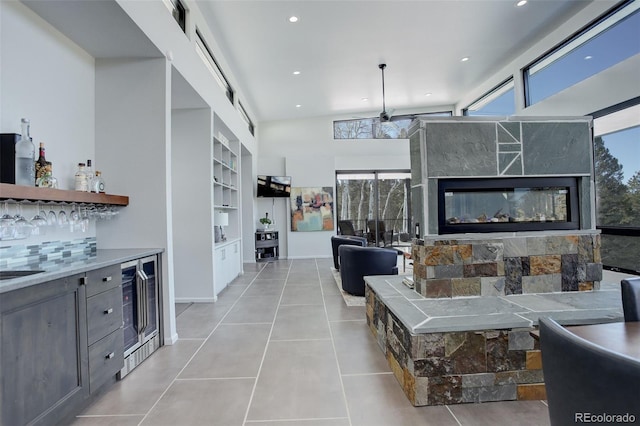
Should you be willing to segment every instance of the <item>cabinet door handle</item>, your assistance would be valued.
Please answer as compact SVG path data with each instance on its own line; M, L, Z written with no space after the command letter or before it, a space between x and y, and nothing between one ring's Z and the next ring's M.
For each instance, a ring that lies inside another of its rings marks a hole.
M107 315L113 313L113 308L109 308L105 310L104 309L104 314Z
M112 352L108 354L105 357L105 359L110 359L114 358L115 354L116 353Z
M112 281L112 276L106 276L108 277L103 277L102 281L104 282L108 282Z

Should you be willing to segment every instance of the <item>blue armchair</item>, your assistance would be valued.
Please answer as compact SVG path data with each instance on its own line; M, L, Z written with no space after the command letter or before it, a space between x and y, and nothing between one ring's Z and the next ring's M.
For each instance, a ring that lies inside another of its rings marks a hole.
M364 247L349 245L341 245L338 249L341 267L340 271L343 290L351 294L358 296L364 296L365 290L364 276L377 275L398 275L397 260L398 254L396 250L373 247Z
M336 270L340 270L340 265L338 249L340 245L353 245L365 247L367 246L367 238L363 237L347 235L341 235L339 236L332 236L331 238L334 266Z
M631 322L640 321L640 278L629 278L621 281L621 292L624 318L626 322Z

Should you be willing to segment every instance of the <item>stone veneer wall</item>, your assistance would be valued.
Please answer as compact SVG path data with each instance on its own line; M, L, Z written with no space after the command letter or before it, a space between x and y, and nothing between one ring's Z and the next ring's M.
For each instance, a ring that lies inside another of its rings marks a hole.
M478 234L472 238L447 239L443 237L415 240L412 250L415 290L424 297L433 298L468 296L495 296L516 294L598 290L602 274L602 265L600 257L600 234L595 231L589 232L584 231L578 234L568 234L538 233L534 235L503 237Z
M386 356L388 362L407 397L414 406L468 403L513 400L537 400L546 399L542 369L541 356L538 343L530 334L530 329L490 330L462 332L445 332L414 335L408 330L367 285L365 289L367 324Z

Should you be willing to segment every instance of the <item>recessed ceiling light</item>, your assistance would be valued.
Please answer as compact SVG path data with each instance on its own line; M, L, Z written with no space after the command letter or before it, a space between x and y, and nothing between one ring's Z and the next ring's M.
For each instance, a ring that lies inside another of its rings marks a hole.
M427 97L432 95L432 93L430 92L426 93L423 95Z
M524 6L527 2L527 0L519 0L516 4L517 8L518 7Z
M297 104L296 107L296 108L300 108L302 105L301 104Z
M469 61L470 58L468 57L463 57L461 60L461 62L464 62Z
M299 75L301 72L297 70L293 72L293 75Z
M362 101L366 101L370 100L366 97L361 98Z
M589 60L593 58L591 55L588 55L584 57L585 60Z
M299 18L296 16L291 16L288 18L289 22L293 23L298 22Z

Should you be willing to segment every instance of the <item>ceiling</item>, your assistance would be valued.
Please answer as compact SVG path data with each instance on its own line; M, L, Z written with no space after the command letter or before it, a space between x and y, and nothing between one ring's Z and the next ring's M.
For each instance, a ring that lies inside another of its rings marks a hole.
M376 116L382 109L381 74L377 64L386 63L385 84L387 110L417 111L452 105L589 3L584 0L531 0L521 8L515 5L516 0L447 0L379 1L357 0L344 1L314 0L281 1L271 0L245 0L241 1L197 0L198 5L206 19L256 122L331 115ZM287 20L293 14L300 19L292 24Z

